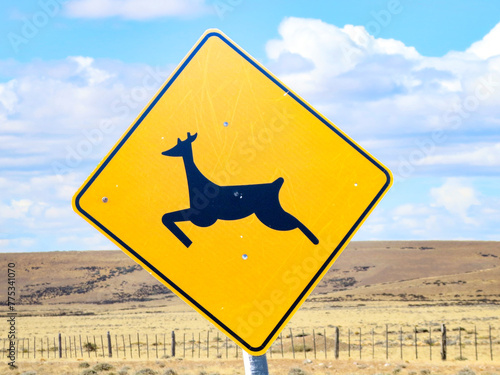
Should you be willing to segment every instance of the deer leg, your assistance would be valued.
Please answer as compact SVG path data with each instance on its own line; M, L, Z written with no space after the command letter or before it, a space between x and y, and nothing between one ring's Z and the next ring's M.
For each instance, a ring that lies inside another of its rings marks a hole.
M262 223L272 229L283 231L287 231L299 228L313 244L318 244L319 241L315 235L303 224L296 218L292 215L285 211L279 205L279 208L275 206L273 211L268 209L254 212Z
M304 225L299 221L297 219L298 225L298 227L304 234L313 244L317 245L319 242L318 238Z
M182 210L173 212L163 215L162 219L162 223L185 245L186 249L193 243L182 230L175 224L176 222L189 221L189 218L192 213L191 209Z

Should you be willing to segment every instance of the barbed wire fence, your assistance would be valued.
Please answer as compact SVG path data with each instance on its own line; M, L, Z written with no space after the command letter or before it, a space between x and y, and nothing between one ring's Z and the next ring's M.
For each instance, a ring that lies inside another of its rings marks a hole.
M354 328L329 326L322 329L300 329L287 328L278 337L267 352L268 358L342 359L353 358L363 360L470 360L483 361L498 358L498 350L500 343L498 328L491 325L485 326L457 326L449 328L444 324L435 324L428 327L418 327L387 325ZM15 350L17 360L42 359L48 360L53 359L115 358L128 359L156 359L176 357L186 359L218 359L241 358L242 352L238 346L221 333L215 329L202 331L180 330L158 333L149 333L141 332L122 334L109 331L102 334L57 334L40 337L21 337L11 340L4 338L0 344L0 358L5 359L11 350Z

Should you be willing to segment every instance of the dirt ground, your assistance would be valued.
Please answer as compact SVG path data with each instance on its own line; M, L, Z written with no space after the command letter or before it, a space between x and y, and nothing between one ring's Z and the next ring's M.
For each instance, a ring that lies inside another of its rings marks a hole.
M189 375L218 375L241 374L245 373L242 359L226 360L193 360L166 359L153 361L131 361L127 360L95 361L76 360L70 361L30 361L18 362L18 368L10 369L5 362L0 362L0 374L11 375L82 375L87 374L128 375ZM346 360L332 360L324 361L320 360L288 359L268 359L269 373L278 375L337 374L382 375L455 375L491 375L500 374L500 362L480 362L470 361L436 362L431 363L424 361L398 362ZM108 370L102 370L103 363L113 366ZM88 370L95 369L95 373Z

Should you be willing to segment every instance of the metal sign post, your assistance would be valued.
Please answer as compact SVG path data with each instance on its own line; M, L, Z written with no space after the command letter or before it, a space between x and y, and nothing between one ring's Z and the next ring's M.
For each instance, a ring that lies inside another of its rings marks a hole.
M243 356L245 372L246 375L269 375L267 359L266 354L255 356L249 354L245 351L243 351Z

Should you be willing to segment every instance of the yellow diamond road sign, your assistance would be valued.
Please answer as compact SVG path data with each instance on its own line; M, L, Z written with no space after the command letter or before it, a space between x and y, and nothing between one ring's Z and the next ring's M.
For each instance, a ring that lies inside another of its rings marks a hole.
M350 239L391 185L390 171L314 109L220 31L208 29L159 91L75 195L73 205L78 213L179 296L250 353L255 355L264 353L345 247Z

